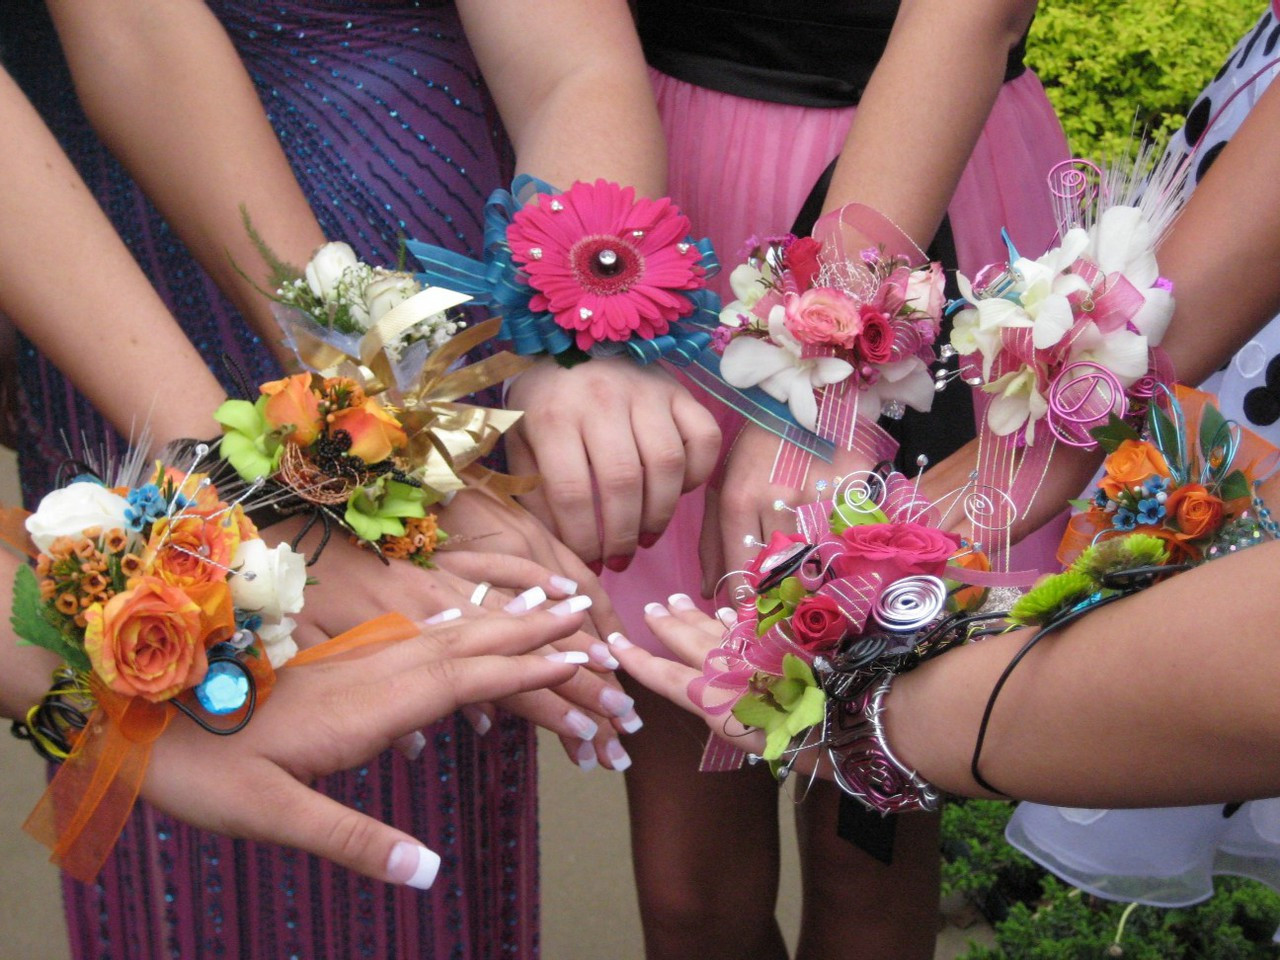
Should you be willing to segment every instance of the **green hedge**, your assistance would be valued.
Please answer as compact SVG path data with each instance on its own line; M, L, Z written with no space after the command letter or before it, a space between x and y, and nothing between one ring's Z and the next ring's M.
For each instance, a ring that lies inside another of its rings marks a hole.
M1153 139L1163 142L1181 126L1184 114L1200 91L1215 74L1232 47L1265 10L1265 0L1047 0L1041 3L1028 46L1028 64L1039 74L1060 116L1075 154L1102 160L1123 152L1134 128L1147 129Z

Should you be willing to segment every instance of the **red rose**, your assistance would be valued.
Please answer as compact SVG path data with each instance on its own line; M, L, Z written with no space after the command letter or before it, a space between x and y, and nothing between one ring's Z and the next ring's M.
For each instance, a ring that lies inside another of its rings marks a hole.
M795 642L807 652L815 655L833 651L847 631L847 620L834 600L825 596L809 596L799 602L790 621Z
M863 525L850 527L841 534L849 549L848 557L837 558L832 568L838 576L844 576L846 567L861 570L868 560L886 575L886 581L912 575L940 575L947 560L959 550L960 536L913 523Z
M894 332L889 317L884 313L869 307L863 307L861 314L862 327L855 344L855 352L867 364L882 364L890 361L894 340Z
M788 245L783 256L783 267L792 273L799 290L804 291L813 285L820 270L819 256L823 245L812 237L798 238Z

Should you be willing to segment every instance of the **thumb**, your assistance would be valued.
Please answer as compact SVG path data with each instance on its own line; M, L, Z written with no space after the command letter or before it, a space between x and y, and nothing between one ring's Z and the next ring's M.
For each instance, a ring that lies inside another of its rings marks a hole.
M278 803L256 805L255 822L250 825L252 834L270 841L295 847L377 880L426 890L433 885L441 865L441 857L411 836L352 809L298 782L276 767L273 774L279 781L272 790Z

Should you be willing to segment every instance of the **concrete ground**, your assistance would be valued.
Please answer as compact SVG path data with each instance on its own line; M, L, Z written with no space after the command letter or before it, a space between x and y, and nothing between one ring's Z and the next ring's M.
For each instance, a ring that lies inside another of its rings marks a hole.
M622 777L600 770L585 775L565 759L559 745L547 735L543 742L541 779L543 874L543 956L548 960L643 960L638 912L633 894ZM28 746L7 735L7 721L0 733L0 960L64 960L68 957L56 872L46 861L44 850L19 829L43 787L43 769ZM784 878L778 910L784 932L793 945L799 920L798 873L793 835L785 835ZM948 926L940 935L936 960L947 960L962 952L970 938L990 942L990 931L980 927L962 931ZM0 504L18 503L12 454L0 447ZM781 818L789 830L790 816Z

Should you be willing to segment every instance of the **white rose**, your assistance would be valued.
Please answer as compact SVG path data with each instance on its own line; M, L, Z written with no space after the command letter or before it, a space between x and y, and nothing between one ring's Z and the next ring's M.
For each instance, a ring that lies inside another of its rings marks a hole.
M264 624L257 630L257 636L267 657L273 668L278 669L283 666L299 652L298 646L291 636L296 626L296 621L284 616L278 624Z
M97 527L105 530L126 528L125 512L129 505L127 500L95 482L81 481L51 492L42 499L35 513L27 518L25 525L36 547L42 552L47 551L55 539L61 536L79 536L86 528Z
M308 285L315 296L325 301L333 300L336 296L338 286L347 270L358 266L359 262L353 249L344 242L328 242L319 247L306 267L305 274Z
M400 272L378 271L377 276L364 288L364 300L368 313L370 326L378 323L384 315L419 292L419 285L412 275Z
M288 544L282 543L271 549L260 539L241 541L233 558L232 567L238 574L230 579L234 607L239 610L260 615L265 624L280 624L285 614L299 613L303 606L303 592L307 578L304 556L293 551Z

